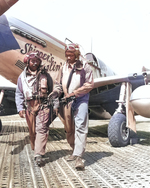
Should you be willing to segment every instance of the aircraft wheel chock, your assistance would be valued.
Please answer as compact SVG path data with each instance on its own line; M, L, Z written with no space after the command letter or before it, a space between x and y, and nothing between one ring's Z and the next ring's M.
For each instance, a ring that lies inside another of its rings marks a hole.
M108 137L110 142L113 147L123 147L129 144L130 140L130 131L126 126L126 116L124 114L118 113L114 115L113 115L110 120L108 127Z

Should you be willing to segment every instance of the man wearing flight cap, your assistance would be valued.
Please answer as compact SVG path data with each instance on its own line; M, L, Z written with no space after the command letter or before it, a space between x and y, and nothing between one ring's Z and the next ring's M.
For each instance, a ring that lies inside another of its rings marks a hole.
M37 52L32 52L32 51L25 55L24 62L27 65L24 70L20 75L18 78L16 92L16 97L15 97L17 109L20 116L21 118L26 117L27 124L28 124L30 140L31 147L35 154L35 160L38 166L43 166L44 164L43 158L49 133L49 126L53 120L54 116L52 106L50 105L49 107L47 99L50 94L54 98L59 96L59 91L61 95L61 93L57 87L53 90L54 86L51 76L46 71L44 66L42 66L42 61Z
M62 79L61 81L64 94L64 98L66 99L74 96L75 100L74 101L69 103L62 108L61 105L59 111L59 116L65 126L66 136L67 140L71 147L72 147L73 151L72 155L67 158L67 162L68 161L76 160L75 164L75 168L78 169L84 169L84 163L82 158L85 150L88 130L88 109L89 93L93 88L94 83L93 80L93 74L90 66L85 59L81 57L80 49L78 44L76 44L72 43L65 46L65 51L66 61L62 69Z

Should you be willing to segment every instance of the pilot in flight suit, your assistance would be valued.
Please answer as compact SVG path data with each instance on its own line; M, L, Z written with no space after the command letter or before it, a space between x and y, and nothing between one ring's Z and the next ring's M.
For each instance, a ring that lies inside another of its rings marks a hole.
M59 112L59 116L65 126L66 136L68 142L72 148L73 150L73 154L67 158L68 161L76 159L76 163L74 167L82 169L84 168L84 163L82 159L85 149L88 130L88 110L89 92L93 89L94 83L93 78L93 74L92 70L90 66L85 59L81 59L81 53L80 55L79 45L73 43L65 46L65 55L67 60L62 69L62 76L61 82L64 94L64 98L66 99L75 96L75 100L64 106L60 106Z
M42 61L36 52L29 52L24 59L24 61L27 65L23 72L22 72L18 78L15 98L17 109L21 118L26 117L26 119L28 126L29 130L30 142L32 150L34 150L36 163L40 166L44 164L44 162L42 159L43 155L44 157L46 145L49 133L49 126L53 120L53 110L51 104L49 107L47 99L48 95L50 95L54 97L52 98L58 97L60 92L58 88L57 90L57 85L56 83L54 91L53 89L53 85L54 85L51 77L47 72L44 67L44 66L41 65Z

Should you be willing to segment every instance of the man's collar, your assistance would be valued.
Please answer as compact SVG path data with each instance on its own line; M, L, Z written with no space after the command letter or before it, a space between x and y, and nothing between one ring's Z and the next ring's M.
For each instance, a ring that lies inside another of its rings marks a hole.
M29 75L36 75L37 74L37 70L35 71L31 71L29 68L29 66L26 70L26 74Z
M82 70L83 68L83 62L79 60L78 60L72 64L67 63L69 64L67 65L72 68L74 67L75 64L75 69L78 70Z

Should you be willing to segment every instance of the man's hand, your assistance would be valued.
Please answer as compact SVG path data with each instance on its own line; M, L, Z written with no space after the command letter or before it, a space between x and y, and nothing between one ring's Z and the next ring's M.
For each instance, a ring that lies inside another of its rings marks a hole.
M66 105L77 98L75 97L74 93L69 93L71 94L66 94L64 98L62 98L60 102L64 105Z
M55 109L53 109L53 110L57 117L58 115L59 109L57 108Z
M58 97L54 99L53 100L53 110L56 114L57 115L58 115L59 107L60 106L59 102L59 98Z
M76 96L75 95L73 92L69 94L67 92L67 96L66 94L64 98L67 98L65 99L72 97Z
M19 115L21 118L25 118L25 110L21 110L19 113Z
M56 91L51 92L48 96L50 98L54 99L58 97L58 92Z

